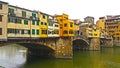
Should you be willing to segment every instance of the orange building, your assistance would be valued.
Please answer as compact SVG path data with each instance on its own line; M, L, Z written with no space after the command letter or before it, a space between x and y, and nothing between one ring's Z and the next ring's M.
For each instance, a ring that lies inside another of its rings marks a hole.
M68 16L69 17L68 15L63 13L62 15L55 15L56 18L60 26L60 36L74 36L74 22L70 20L69 20Z

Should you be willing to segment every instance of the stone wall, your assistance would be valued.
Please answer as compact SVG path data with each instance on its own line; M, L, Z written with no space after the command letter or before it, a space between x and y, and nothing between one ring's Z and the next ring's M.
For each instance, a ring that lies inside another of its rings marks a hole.
M113 41L113 45L118 46L120 46L120 39L114 39Z
M98 38L92 38L90 41L90 46L89 50L100 50L100 39Z
M113 47L113 39L105 39L103 42L102 47Z
M61 37L63 38L59 38L56 43L58 44L56 45L57 47L55 51L56 51L55 54L56 58L72 58L73 53L72 50L72 42L71 44L72 40L71 37Z

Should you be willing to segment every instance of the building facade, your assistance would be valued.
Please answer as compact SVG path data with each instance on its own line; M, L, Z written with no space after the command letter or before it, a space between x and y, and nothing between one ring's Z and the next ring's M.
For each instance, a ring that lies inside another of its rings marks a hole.
M0 1L0 41L6 41L7 39L7 22L8 16L7 18L8 14L8 3Z
M105 17L100 17L98 21L97 20L96 24L99 29L105 30Z
M68 15L63 13L62 15L55 15L56 18L60 26L60 36L74 36L74 22L70 20L69 21L69 16Z
M42 38L48 37L48 14L41 12L40 13L40 27L39 25L40 31L40 37L44 37Z
M55 17L50 15L48 17L48 37L59 37L59 30L60 28L58 23Z
M119 26L120 20L120 15L116 15L118 16L107 16L107 18L105 22L105 28L109 35L113 37L114 38L116 38L120 36L119 34L120 30Z
M35 11L33 11L26 9L15 6L9 5L8 8L8 19L7 30L8 36L7 34L8 38L31 38L29 37L35 38L39 37L39 21L37 16L37 12Z
M94 22L94 17L90 16L88 16L84 18L84 22L91 23L93 26Z

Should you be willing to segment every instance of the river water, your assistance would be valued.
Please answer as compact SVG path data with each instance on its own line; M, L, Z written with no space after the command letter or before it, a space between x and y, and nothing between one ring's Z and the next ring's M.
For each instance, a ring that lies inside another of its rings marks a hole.
M0 47L0 68L120 68L120 47L108 48L104 48L100 51L78 51L74 52L74 54L73 59L48 59L38 58L40 59L33 57L30 59L30 57L27 61L26 51L27 49L23 47L16 44L11 44L13 45L9 45Z

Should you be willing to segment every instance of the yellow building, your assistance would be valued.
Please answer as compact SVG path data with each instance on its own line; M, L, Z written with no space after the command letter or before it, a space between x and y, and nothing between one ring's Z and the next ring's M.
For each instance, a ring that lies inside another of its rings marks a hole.
M62 15L55 15L56 18L60 26L60 36L74 36L74 22L70 20L69 20L68 16L69 17L68 15L63 13Z
M8 7L8 3L0 1L0 41L6 41L7 39L7 21L8 9L7 11Z
M37 12L22 8L15 6L9 5L8 8L8 22L7 26L8 38L27 38L32 37L30 38L35 38L39 37L39 22L37 16Z
M113 37L114 38L118 38L119 34L120 27L119 29L119 27L120 15L115 15L117 16L107 16L107 18L105 24L105 28L109 35Z
M70 29L68 30L69 32L69 36L74 36L74 21L73 20L69 20L69 25L68 23L69 27L68 28Z
M40 32L39 36L42 37L48 37L48 14L47 14L40 12L39 15L40 13L39 17L40 21L39 29L40 27Z
M105 28L105 17L100 17L96 24L98 28L104 30Z
M91 27L87 27L86 30L86 34L88 38L100 38L101 34L100 36L100 29L96 28L98 27L94 25Z
M118 27L115 32L114 31L113 37L117 39L120 39L120 22L118 22Z

